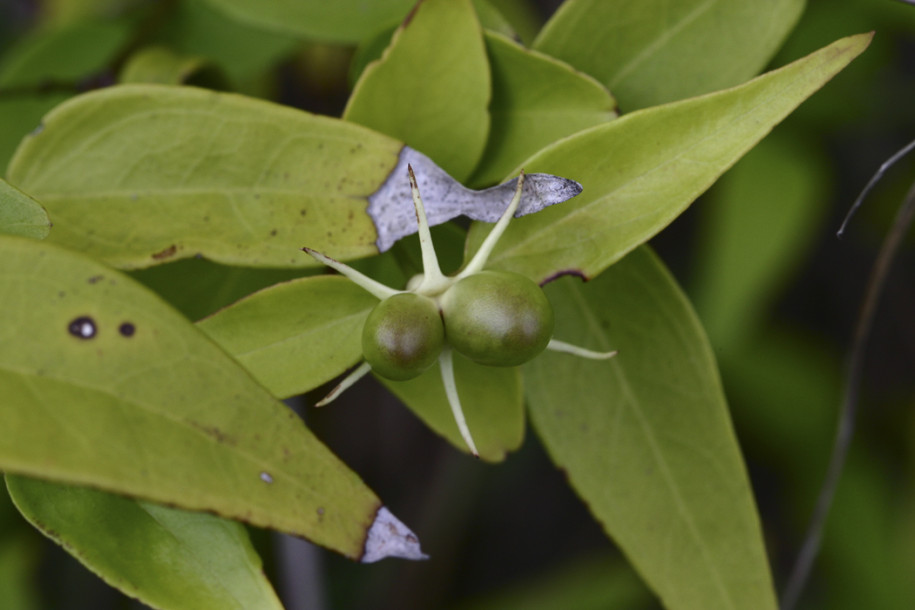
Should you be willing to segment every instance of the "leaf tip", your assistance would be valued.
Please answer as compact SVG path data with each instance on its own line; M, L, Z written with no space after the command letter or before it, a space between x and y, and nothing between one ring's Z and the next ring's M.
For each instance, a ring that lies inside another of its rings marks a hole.
M362 557L359 559L363 563L372 563L388 557L397 557L412 560L423 560L428 559L428 555L422 553L419 541L415 534L398 519L386 508L386 507L381 506L376 513L374 521L368 531Z

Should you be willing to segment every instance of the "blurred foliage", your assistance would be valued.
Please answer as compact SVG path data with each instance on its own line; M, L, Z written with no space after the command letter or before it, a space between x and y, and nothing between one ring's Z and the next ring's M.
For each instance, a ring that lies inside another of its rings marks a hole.
M907 160L889 172L841 241L833 235L850 202L880 164L915 135L915 8L900 2L811 0L771 65L779 66L851 33L876 30L870 50L804 105L653 243L690 293L716 352L728 400L756 493L777 589L794 561L820 485L833 436L846 348L874 253L915 173L915 161ZM307 414L309 426L416 530L426 546L437 549L434 563L387 562L371 572L327 553L315 569L326 578L329 608L657 608L657 603L610 544L530 433L521 449L499 467L460 459L392 398L365 400L380 387L367 385L342 398L334 410ZM218 86L338 116L348 95L349 58L355 57L351 79L389 43L395 24L384 21L362 44L322 43L231 18L202 0L21 0L0 4L0 168L5 168L21 138L36 128L45 112L73 95L114 81L152 49L168 49L167 78L186 83L188 60L218 69ZM915 339L912 237L890 276L869 350L855 447L840 488L810 589L799 607L808 610L904 610L915 606L915 517ZM33 531L12 509L4 487L0 492L0 609L133 607L127 599L96 584L92 575ZM190 260L134 273L195 320L253 290L303 273L252 270ZM490 0L524 43L530 44L557 2ZM382 267L394 256L415 257L415 243L364 265ZM260 537L261 551L270 555L270 542Z

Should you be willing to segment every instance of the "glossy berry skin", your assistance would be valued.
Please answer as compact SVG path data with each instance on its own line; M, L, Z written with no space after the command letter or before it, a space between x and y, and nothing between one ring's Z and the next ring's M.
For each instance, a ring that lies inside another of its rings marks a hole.
M553 311L543 291L535 282L520 274L504 271L484 270L461 279L448 289L440 298L447 342L457 351L480 364L496 366L516 366L531 360L545 349L552 336L554 323Z
M363 328L362 341L363 355L373 371L383 377L393 380L407 380L418 376L436 362L444 343L444 331L441 317L436 304L427 297L412 293L399 293L381 301L370 313Z

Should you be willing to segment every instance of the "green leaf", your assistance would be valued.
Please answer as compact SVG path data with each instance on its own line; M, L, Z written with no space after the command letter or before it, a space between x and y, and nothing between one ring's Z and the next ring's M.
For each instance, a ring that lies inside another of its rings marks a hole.
M471 182L480 185L494 184L500 181L523 161L548 144L582 130L608 121L616 117L615 101L606 89L595 80L546 55L525 49L506 37L488 31L485 38L492 72L493 89L490 110L492 124L486 149Z
M94 76L108 68L117 53L126 43L131 32L128 22L104 22L86 21L64 27L35 30L5 55L0 70L0 87L9 88L63 85L75 91L78 84L84 79Z
M252 266L302 267L316 264L299 249L306 245L344 259L377 253L375 227L365 212L368 196L378 189L396 164L402 143L355 125L240 96L184 87L129 85L100 90L72 99L47 115L42 132L25 140L9 166L9 180L43 202L56 228L49 239L119 267L137 268L199 254L219 262Z
M85 21L63 27L50 27L34 30L24 37L0 57L0 161L0 168L5 168L22 138L37 127L42 116L52 108L74 94L83 82L103 73L128 38L130 31L127 23Z
M815 235L821 228L830 177L819 148L809 145L800 138L787 133L777 132L765 139L722 178L701 206L700 217L702 223L696 264L694 302L716 349L729 349L747 340L759 326L777 293L806 252L816 242Z
M332 379L360 360L362 355L361 336L364 320L379 300L342 276L318 276L288 282L267 288L237 302L198 323L198 327L243 365L256 379L276 396L284 398L310 390Z
M481 459L492 462L502 461L509 452L519 448L523 440L525 420L524 416L520 370L516 367L492 367L477 364L454 352L455 377L459 396L466 421ZM409 381L398 382L377 378L427 425L463 452L470 453L459 432L446 396L439 365L436 364L422 375Z
M367 487L323 446L292 411L277 401L242 368L184 318L131 279L92 260L48 244L20 238L0 237L0 308L5 314L0 336L0 470L102 489L194 510L201 510L301 536L351 557L361 557L368 529L380 503Z
M544 172L571 178L581 183L585 191L572 200L513 221L490 259L490 266L513 270L541 282L563 272L593 277L666 226L773 127L867 47L872 35L864 34L843 39L785 67L766 74L736 88L630 114L606 124L581 132L547 147L522 164L527 172ZM489 226L475 225L470 235L470 246L478 246Z
M346 107L343 118L397 138L428 156L458 181L465 180L476 165L484 150L490 122L487 107L490 97L489 69L481 30L470 0L423 0L395 34L380 60L368 65L361 75Z
M50 224L47 213L41 205L29 196L0 179L0 234L18 235L38 239L43 239L49 234Z
M565 61L597 78L609 88L627 111L695 96L739 84L759 73L771 59L799 18L805 4L804 0L777 0L773 2L758 2L754 0L683 0L673 3L662 0L631 2L623 0L567 0L541 31L534 44L535 48Z
M190 83L216 89L228 89L228 84L222 73L202 57L179 55L167 47L157 46L149 46L136 52L126 62L118 79L123 83L151 83L176 85Z
M585 361L569 355L548 352L525 366L525 382L533 423L555 463L567 473L570 483L668 609L775 609L776 604L751 490L731 424L712 352L700 325L686 299L664 267L648 250L642 247L590 283L565 278L546 287L556 310L556 338L591 348L620 350L617 357L609 361Z
M61 485L24 477L7 476L7 486L17 507L30 522L112 586L152 607L173 610L237 609L242 610L281 610L282 606L262 570L261 560L251 545L245 528L237 523L202 513L193 513L139 501L85 488Z
M404 18L415 0L373 0L369 3L362 0L337 0L331 3L324 0L298 0L291 2L284 0L207 0L213 7L242 22L287 33L292 33L313 39L334 42L357 42L377 29L380 24L393 23Z
M291 55L301 43L296 37L255 27L248 23L235 20L220 12L202 0L178 2L171 9L170 17L157 33L156 42L165 45L183 55L204 57L220 68L230 79L236 88L263 78L263 74L285 57Z
M23 93L19 95L0 95L0 168L5 169L22 139L32 131L39 127L43 116L54 107L67 99L70 95L63 93Z

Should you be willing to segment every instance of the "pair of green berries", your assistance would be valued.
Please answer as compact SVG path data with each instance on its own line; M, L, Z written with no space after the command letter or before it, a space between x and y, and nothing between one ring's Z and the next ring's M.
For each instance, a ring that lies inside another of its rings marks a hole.
M546 349L565 352L592 359L611 358L616 352L595 352L553 339L554 315L548 300L539 285L525 276L513 272L484 269L485 264L519 205L524 181L524 172L519 177L516 190L510 204L469 263L454 276L446 276L441 272L432 242L424 207L412 168L407 166L418 225L424 272L410 280L406 290L392 289L335 260L308 248L303 249L317 260L337 270L381 300L367 316L362 335L363 363L348 375L318 406L328 403L370 371L387 379L401 381L415 378L439 362L445 391L459 430L470 451L479 456L465 420L455 384L452 349L479 364L493 366L517 366L528 362Z

